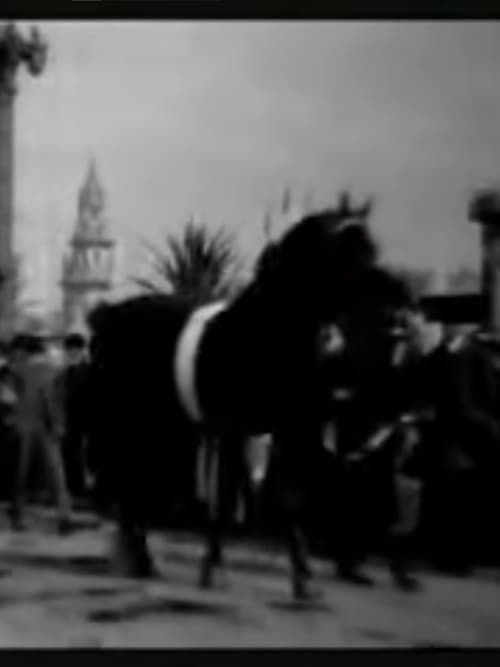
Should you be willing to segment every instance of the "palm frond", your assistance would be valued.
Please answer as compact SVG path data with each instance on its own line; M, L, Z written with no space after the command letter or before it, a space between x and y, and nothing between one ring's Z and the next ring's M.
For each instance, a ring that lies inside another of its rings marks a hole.
M186 297L200 303L227 296L231 293L241 266L240 258L235 248L235 239L223 228L212 231L205 225L189 220L179 235L168 233L163 246L150 246L151 266L154 277L162 287L149 280L140 279L135 283L150 291L167 290Z
M164 290L153 282L147 279L138 277L132 277L132 281L135 285L148 292L157 293L164 291Z

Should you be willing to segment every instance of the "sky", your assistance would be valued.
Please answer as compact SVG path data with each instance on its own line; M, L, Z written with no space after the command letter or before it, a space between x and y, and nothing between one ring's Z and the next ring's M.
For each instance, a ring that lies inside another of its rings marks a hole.
M179 230L191 214L215 228L223 224L235 235L241 252L250 262L263 243L262 223L266 209L279 207L283 189L289 185L299 203L308 195L318 207L334 202L340 188L349 187L356 196L375 195L376 201L372 223L388 260L443 272L459 266L479 267L478 228L467 221L467 201L474 188L500 183L500 25L496 22L196 22L41 22L37 24L49 42L49 58L45 72L38 79L20 71L16 121L16 243L25 263L26 299L54 306L58 303L61 257L76 220L77 195L93 155L108 198L108 215L121 249L120 280L148 272L143 242L159 243L167 232Z

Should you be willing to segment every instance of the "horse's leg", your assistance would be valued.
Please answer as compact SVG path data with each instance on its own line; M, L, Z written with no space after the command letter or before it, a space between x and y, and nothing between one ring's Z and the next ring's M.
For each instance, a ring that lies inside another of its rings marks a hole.
M207 548L201 564L200 583L201 587L210 587L213 583L214 572L216 567L224 567L223 550L224 539L231 523L236 504L238 485L240 478L240 465L243 452L241 445L240 436L229 433L210 443L211 455L211 486L209 496L211 502L208 503L206 540Z
M286 537L291 571L291 583L293 596L296 600L305 601L318 597L312 591L309 583L312 576L309 560L306 538L300 526L300 521L298 515L294 512L287 512L285 523Z
M285 533L289 557L291 582L293 597L297 600L306 601L316 597L311 590L309 581L312 575L309 562L306 538L301 527L304 510L306 506L307 486L304 476L308 474L301 459L293 450L285 449L294 445L294 436L288 438L286 434L276 439L277 447L281 448L279 459L279 466L281 475L282 503Z
M119 473L117 512L117 529L115 547L115 551L120 569L128 576L137 577L150 577L155 575L154 563L147 544L147 500L144 488L144 476L140 467L136 471L125 458L122 462L123 466Z
M206 543L206 550L201 563L199 580L201 588L213 588L215 571L217 567L221 567L223 563L223 532L221 529L220 520L216 517L214 518L208 518L207 522Z
M199 582L202 588L212 588L215 567L222 563L222 524L221 501L220 467L220 444L211 438L206 440L205 491L206 508L205 525L206 550L201 563Z
M115 552L120 570L127 576L142 578L149 578L156 575L157 571L147 543L147 524L135 507L127 500L119 502L117 519L118 527L116 535Z

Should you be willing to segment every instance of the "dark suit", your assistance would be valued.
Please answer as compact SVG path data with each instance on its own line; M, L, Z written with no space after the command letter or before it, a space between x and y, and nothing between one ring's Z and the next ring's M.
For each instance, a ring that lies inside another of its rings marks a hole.
M473 341L454 352L443 344L434 350L425 361L425 389L436 414L435 424L430 431L427 446L427 483L424 498L424 519L427 538L434 553L441 564L460 569L471 564L476 556L477 522L480 511L478 504L479 470L493 461L499 444L500 424L495 412L495 385L493 371L483 350Z
M445 468L463 466L465 457L475 464L483 463L494 453L500 432L500 423L496 415L495 394L496 389L493 371L483 350L473 342L453 353L443 345L434 351L428 361L428 390L437 415L439 431L446 435L438 452L440 464Z

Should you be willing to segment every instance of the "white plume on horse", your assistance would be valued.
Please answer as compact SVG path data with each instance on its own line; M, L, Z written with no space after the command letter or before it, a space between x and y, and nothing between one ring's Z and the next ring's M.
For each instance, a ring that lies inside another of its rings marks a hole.
M308 191L300 200L293 195L292 188L289 186L285 188L279 205L273 205L265 212L263 227L265 236L267 241L276 241L295 223L314 209L314 200L312 192Z

